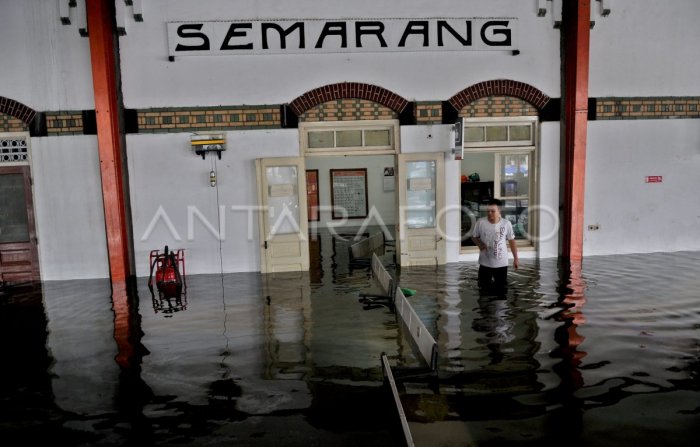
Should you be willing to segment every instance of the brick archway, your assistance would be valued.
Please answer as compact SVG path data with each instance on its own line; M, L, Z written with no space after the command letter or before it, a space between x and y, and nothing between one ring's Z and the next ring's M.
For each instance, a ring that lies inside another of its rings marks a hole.
M384 88L374 85L362 83L346 82L341 83L330 84L311 90L296 98L288 105L296 115L299 116L308 110L325 102L333 100L348 98L362 99L372 101L383 105L400 114L410 102L406 99Z
M11 116L20 120L27 125L31 123L36 114L35 110L19 102L6 97L0 96L0 113L2 113Z
M448 102L458 111L467 105L481 98L489 96L510 96L522 99L535 106L538 110L542 110L549 101L550 97L546 95L540 90L528 84L522 82L505 79L499 79L497 80L485 81L470 86L451 97Z

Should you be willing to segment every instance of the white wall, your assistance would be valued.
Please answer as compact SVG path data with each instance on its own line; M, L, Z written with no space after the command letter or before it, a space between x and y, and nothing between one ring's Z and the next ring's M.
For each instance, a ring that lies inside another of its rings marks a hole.
M134 108L199 105L244 104L276 104L288 102L308 91L327 84L348 81L375 84L388 89L410 100L445 100L474 83L497 78L506 78L529 83L551 96L559 96L559 31L552 27L552 13L542 19L536 16L536 1L504 0L497 2L482 0L466 2L457 0L382 2L371 0L346 1L338 0L320 2L309 0L283 2L268 0L252 0L233 2L222 0L198 1L195 8L190 0L156 0L144 3L144 22L138 23L127 17L127 35L120 38L125 106ZM290 55L200 56L180 57L169 63L166 23L170 21L256 19L288 17L295 18L342 18L447 17L518 17L519 34L516 38L522 52L518 57L503 51L485 51Z
M97 278L109 277L109 267L107 253L104 215L96 136L63 136L59 137L31 138L31 147L33 187L41 276L43 280Z
M700 199L698 177L700 162L700 120L645 120L641 121L598 121L589 123L586 164L585 225L600 225L597 231L584 230L584 255L596 255L663 251L700 250L700 240L697 235L700 224ZM645 183L645 176L663 175L663 183Z
M331 190L330 169L344 169L367 168L367 184L368 208L370 215L377 214L385 225L393 226L396 220L396 190L390 191L384 191L383 185L384 175L383 171L384 167L395 167L394 155L378 155L374 156L344 156L322 157L314 156L306 157L306 169L318 169L319 181L319 205L331 208ZM333 220L331 211L321 211L319 222L309 222L310 226L326 227L330 223L332 227L340 221ZM357 227L365 224L365 219L347 219L346 227ZM372 225L380 224L372 218L367 224Z
M167 244L170 249L185 248L187 274L226 272L260 271L260 250L256 213L243 210L232 210L232 206L257 206L256 178L254 160L263 157L299 156L298 130L257 130L226 132L227 148L220 160L209 154L205 160L191 152L189 133L127 135L127 143L136 266L137 276L149 276L149 250L162 249ZM217 172L217 188L209 185L209 174L212 169ZM224 231L219 247L219 207L224 207L221 213ZM203 221L207 221L217 232L212 233ZM174 232L170 230L164 216L170 219ZM149 236L147 230L152 222L156 222ZM188 225L188 211L192 218L193 225ZM162 205L163 215L157 216ZM198 217L197 210L204 218Z
M3 65L0 75L0 95L20 102L35 110L46 111L94 109L89 43L88 39L80 36L76 25L63 26L60 21L57 0L4 0L0 6L0 57Z
M31 138L33 188L41 274L42 280L96 278L103 278L109 275L96 138L92 136L63 136L59 137ZM20 102L37 111L58 111L94 109L89 44L88 38L79 37L77 25L63 26L60 21L57 1L50 0L5 0L0 7L0 58L3 62L0 78L0 95ZM72 8L74 21L77 9Z
M697 21L700 16L700 2L693 0L660 1L656 0L615 0L608 2L612 13L607 17L593 17L596 21L595 27L591 30L589 95L593 97L610 96L685 96L700 95L700 85L697 74L700 70L700 52L697 44L700 40L700 28ZM599 8L598 2L592 2L594 8Z

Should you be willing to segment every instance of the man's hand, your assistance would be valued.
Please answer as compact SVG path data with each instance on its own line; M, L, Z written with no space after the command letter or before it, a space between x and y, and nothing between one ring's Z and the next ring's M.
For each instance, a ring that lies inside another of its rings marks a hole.
M517 270L519 266L519 260L518 258L514 258L513 265L515 270Z

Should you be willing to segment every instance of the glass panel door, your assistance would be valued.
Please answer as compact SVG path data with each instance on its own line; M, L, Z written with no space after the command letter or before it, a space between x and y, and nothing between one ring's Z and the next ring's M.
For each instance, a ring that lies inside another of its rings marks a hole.
M256 159L256 165L258 188L258 204L260 208L259 221L261 257L261 273L269 273L291 271L308 271L309 265L307 198L304 159L300 157L292 158L276 158Z
M422 153L398 154L398 182L399 218L396 245L399 264L403 267L422 265L443 265L446 261L445 218L444 208L445 200L445 190L442 181L444 177L444 155L441 151L434 153Z

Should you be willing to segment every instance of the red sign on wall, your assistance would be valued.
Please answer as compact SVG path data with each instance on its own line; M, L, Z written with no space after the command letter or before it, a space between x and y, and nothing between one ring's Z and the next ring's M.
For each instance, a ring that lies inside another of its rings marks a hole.
M646 176L645 179L645 183L661 183L662 181L662 176Z

